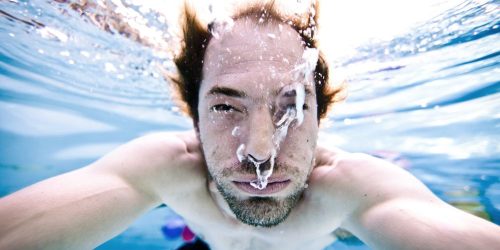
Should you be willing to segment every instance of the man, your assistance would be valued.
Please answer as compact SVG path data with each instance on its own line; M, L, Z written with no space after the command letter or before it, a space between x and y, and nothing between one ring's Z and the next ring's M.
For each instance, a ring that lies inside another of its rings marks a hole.
M374 249L492 249L500 247L500 227L458 210L441 201L418 180L403 170L377 158L316 146L319 121L326 113L328 106L338 98L338 90L329 88L326 64L314 46L315 15L311 14L305 18L292 20L277 12L271 4L243 9L230 20L215 22L206 29L187 8L185 15L183 48L176 60L180 75L173 78L194 122L195 131L180 133L158 133L142 137L120 147L89 166L43 181L4 198L0 202L0 249L27 249L36 248L61 249L92 248L121 232L138 216L163 203L183 217L191 228L214 249L321 249L335 241L334 231L340 226L353 233Z

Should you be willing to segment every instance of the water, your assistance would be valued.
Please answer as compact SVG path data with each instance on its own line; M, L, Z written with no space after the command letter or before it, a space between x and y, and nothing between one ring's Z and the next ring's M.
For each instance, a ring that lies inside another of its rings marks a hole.
M349 83L349 96L346 103L336 106L327 121L323 122L320 140L348 150L367 152L390 160L409 170L425 183L440 197L453 205L500 224L500 134L499 29L500 10L498 1L465 1L448 6L437 15L418 23L389 38L365 40L352 49L352 53L331 58L338 79L347 76ZM191 127L190 121L179 114L171 99L160 68L170 69L173 64L166 53L151 48L169 46L160 38L169 39L167 18L136 5L124 6L120 10L149 34L141 46L131 34L120 35L112 26L107 33L96 27L89 15L82 15L65 4L41 1L0 1L0 161L0 195L5 195L42 179L86 165L118 145L145 133L156 130L185 130ZM133 248L168 249L180 245L182 240L165 240L159 228L176 215L163 206L143 216L126 231L99 248L106 249ZM333 245L338 249L367 249L355 239L349 237ZM106 14L105 10L95 9L95 13Z

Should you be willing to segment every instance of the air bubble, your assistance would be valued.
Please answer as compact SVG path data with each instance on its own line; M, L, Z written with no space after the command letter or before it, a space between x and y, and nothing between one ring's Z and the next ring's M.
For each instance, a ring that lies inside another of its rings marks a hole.
M245 144L241 144L238 148L236 152L237 158L240 161L238 162L243 162L243 161L245 158L244 154L243 153L243 152L245 148Z
M231 134L232 134L232 136L236 137L240 135L240 128L241 127L237 126L235 127L234 127Z
M216 39L220 39L220 38L223 34L231 31L234 25L234 20L229 17L224 17L226 18L215 19L213 22L213 26L211 30L212 36Z

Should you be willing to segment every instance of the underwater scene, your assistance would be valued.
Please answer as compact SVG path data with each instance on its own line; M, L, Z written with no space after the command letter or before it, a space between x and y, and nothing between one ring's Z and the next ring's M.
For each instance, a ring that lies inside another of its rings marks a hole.
M353 152L363 152L388 160L412 173L447 203L500 225L500 1L466 1L424 1L411 10L401 4L396 1L367 2L363 9L340 1L325 4L320 16L333 16L320 24L320 28L332 26L336 33L320 33L331 69L332 84L345 82L349 93L345 101L336 105L322 122L319 137L320 143ZM121 144L153 131L179 131L193 129L190 118L182 114L172 98L169 84L163 75L174 70L171 53L179 46L175 36L178 3L166 1L99 0L92 4L77 1L3 0L0 4L0 195L4 196L36 182L89 164ZM173 249L196 238L182 219L167 207L163 205L142 216L124 232L102 245L97 249ZM370 249L349 233L326 249ZM207 1L207 16L217 15L212 7L221 3L217 1ZM300 7L306 2L298 0L289 2ZM389 14L382 20L384 9Z

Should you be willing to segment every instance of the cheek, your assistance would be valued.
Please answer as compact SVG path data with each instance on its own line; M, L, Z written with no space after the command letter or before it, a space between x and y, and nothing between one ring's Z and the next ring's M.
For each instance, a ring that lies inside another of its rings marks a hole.
M289 159L294 161L305 162L310 162L312 159L316 145L318 128L314 126L304 126L307 124L302 124L301 126L292 128L290 129L287 137L282 145L281 150L284 155Z
M224 168L233 165L237 160L236 151L239 145L239 141L237 137L233 136L234 127L229 125L223 126L217 123L212 123L210 120L200 117L200 124L199 128L200 138L207 163L210 168Z

